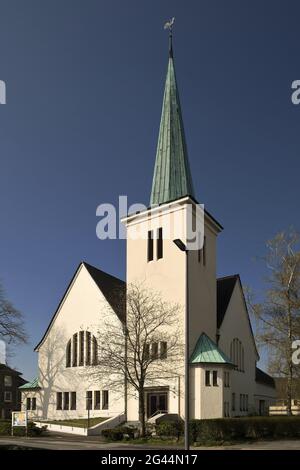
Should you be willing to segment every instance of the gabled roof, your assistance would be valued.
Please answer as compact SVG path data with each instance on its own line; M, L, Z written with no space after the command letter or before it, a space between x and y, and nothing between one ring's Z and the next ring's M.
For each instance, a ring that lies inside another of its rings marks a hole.
M273 377L272 377L268 374L257 367L256 368L256 375L255 379L258 383L275 388L275 381Z
M159 133L156 155L155 165L150 203L151 206L168 202L179 199L185 196L190 196L194 197L194 192L191 174L188 159L186 142L179 97L174 66L172 47L171 46L166 79Z
M38 383L38 378L34 378L32 381L25 384L19 387L19 389L23 390L30 389L30 390L35 389L40 389L40 387Z
M237 274L228 276L217 279L217 328L220 328L225 317L228 307L231 298L237 281L240 287L244 304L250 331L254 345L258 360L259 359L259 355L256 344L251 323L246 302L240 276Z
M220 327L222 323L230 301L234 288L236 283L240 276L236 274L230 276L224 277L217 279L217 328L221 328Z
M219 348L216 343L211 340L205 333L202 333L199 338L197 342L191 357L190 360L191 364L203 363L228 364L234 366L232 362Z
M125 320L126 302L125 303L126 284L125 282L85 262L84 261L84 265L99 288L114 311L122 322Z
M81 267L84 266L87 270L94 281L122 323L125 318L125 303L126 283L123 281L85 262L81 262L75 272L54 314L41 340L35 348L35 352L39 348L45 339L61 307L67 294L69 291Z
M0 364L0 372L9 373L15 375L21 376L22 374L22 373L14 369L13 369L5 364L1 363Z

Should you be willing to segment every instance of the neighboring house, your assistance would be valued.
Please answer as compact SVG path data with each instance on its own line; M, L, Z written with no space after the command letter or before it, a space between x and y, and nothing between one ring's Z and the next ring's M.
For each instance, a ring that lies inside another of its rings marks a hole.
M282 401L286 401L287 399L287 378L285 377L274 377L277 395L277 399ZM298 401L300 405L300 378L296 377L294 377L292 383L292 399L294 400L298 400Z
M173 242L173 238L180 238L186 243L188 212L197 205L189 165L174 67L172 47L169 58L150 204L147 210L129 215L122 220L127 230L127 254L126 283L142 281L153 290L160 291L165 300L179 304L181 309L176 323L184 326L184 315L186 303L186 275L188 274L190 356L190 408L191 418L213 418L245 415L255 413L264 414L276 395L272 378L255 367L259 358L239 276L235 275L216 279L216 253L217 237L223 228L206 210L204 217L204 244L202 249L188 252L188 272L186 268L187 257ZM86 417L89 407L91 416L112 416L125 413L127 421L138 421L138 396L130 387L121 391L111 389L91 373L91 366L97 368L98 332L105 327L105 319L108 315L121 328L125 318L125 308L116 297L116 292L122 292L125 288L124 282L84 262L79 266L41 341L36 348L39 356L39 377L30 385L22 388L24 408L36 408L30 413L43 419L61 419ZM174 374L158 378L159 383L146 383L146 414L148 419L159 410L184 417L184 357L173 366ZM176 227L176 237L168 236L170 227Z
M272 415L287 415L288 404L287 395L287 377L274 377L275 384L276 388L277 398L276 402L270 407L269 412ZM300 378L294 376L292 383L292 390L291 411L293 415L300 415Z
M21 377L21 373L11 368L4 364L0 364L0 419L11 419L11 411L17 411L21 409L21 393L19 390L20 386L27 382Z

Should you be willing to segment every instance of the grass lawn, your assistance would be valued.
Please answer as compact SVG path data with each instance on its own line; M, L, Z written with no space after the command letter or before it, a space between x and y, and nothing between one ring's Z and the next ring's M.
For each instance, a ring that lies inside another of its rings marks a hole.
M75 427L86 428L88 427L88 419L71 419L69 420L53 420L45 422L45 424L50 423L48 424L62 425ZM89 423L90 427L91 427L104 421L108 419L109 418L105 418L97 417L95 418L90 418Z

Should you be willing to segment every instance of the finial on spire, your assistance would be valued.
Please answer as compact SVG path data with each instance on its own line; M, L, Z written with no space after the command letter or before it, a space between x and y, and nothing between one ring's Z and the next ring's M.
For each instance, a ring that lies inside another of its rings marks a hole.
M171 19L165 23L164 27L165 31L167 28L169 31L169 56L172 57L173 57L172 37L172 33L173 27L175 21L175 17L171 17L173 18Z

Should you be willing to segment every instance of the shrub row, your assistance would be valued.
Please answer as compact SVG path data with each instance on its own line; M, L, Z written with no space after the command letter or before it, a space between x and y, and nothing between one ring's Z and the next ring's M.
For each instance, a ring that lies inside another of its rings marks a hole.
M156 426L156 435L162 437L174 437L179 438L184 432L184 425L183 421L164 421L166 422L162 422Z
M28 422L28 436L33 437L39 436L46 430L46 426L41 427L43 428L39 428L32 422ZM0 420L0 436L12 435L11 434L11 421L9 420ZM14 431L13 432L15 436L25 436L26 432L25 428L21 427L14 427Z
M125 439L123 438L132 439L135 437L136 428L125 426L121 426L115 428L107 429L102 431L102 436L109 440L115 441L119 441Z
M190 437L193 442L222 441L229 441L251 439L274 438L300 437L300 417L241 417L239 418L213 419L209 420L192 420L190 424Z

